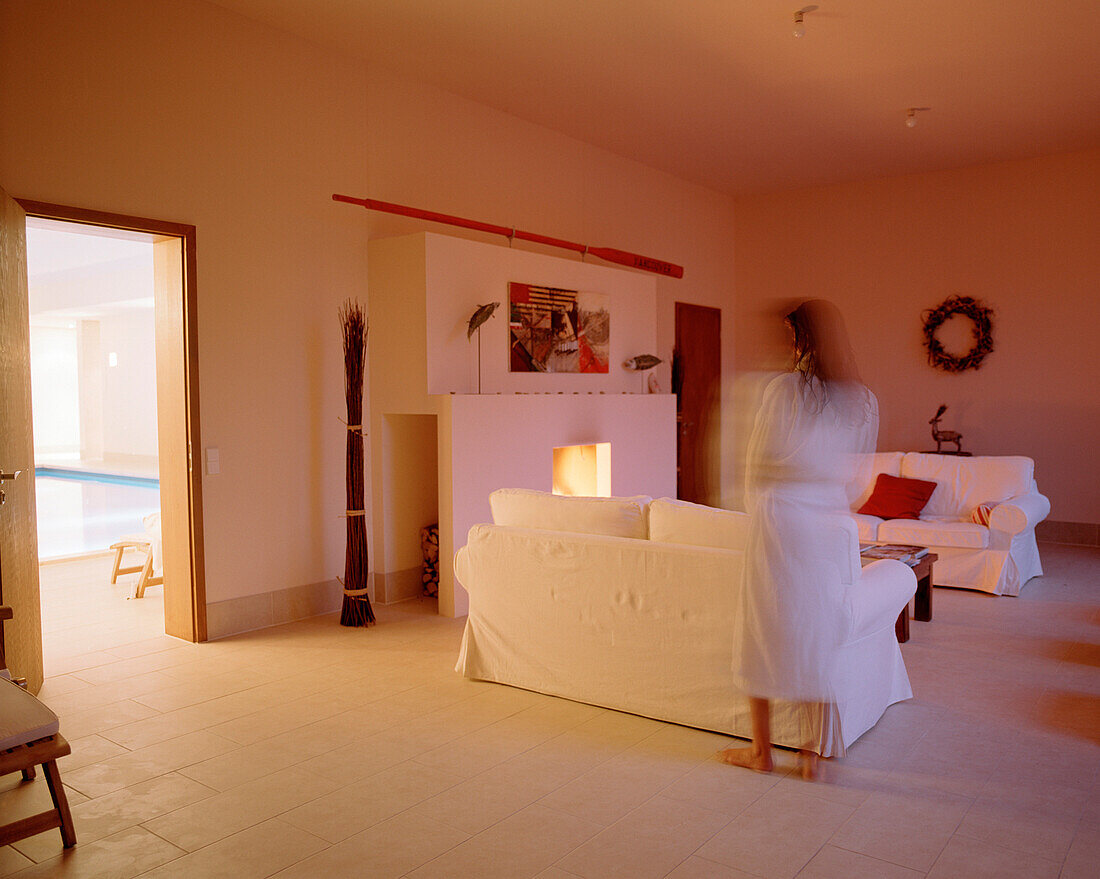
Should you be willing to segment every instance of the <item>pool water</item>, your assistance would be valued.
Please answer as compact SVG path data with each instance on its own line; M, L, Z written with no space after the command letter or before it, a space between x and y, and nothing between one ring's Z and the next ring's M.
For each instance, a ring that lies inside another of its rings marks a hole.
M39 559L44 560L105 550L124 535L143 533L142 517L160 510L159 480L153 479L38 466L35 473Z

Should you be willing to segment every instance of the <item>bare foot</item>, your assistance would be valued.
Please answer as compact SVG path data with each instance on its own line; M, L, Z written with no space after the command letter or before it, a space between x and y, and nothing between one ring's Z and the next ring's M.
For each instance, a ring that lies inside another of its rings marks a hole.
M800 750L799 762L801 774L803 779L809 781L815 781L819 779L819 763L818 754L812 751Z
M721 762L731 765L748 768L761 773L771 772L773 767L770 749L766 752L758 751L754 746L744 748L732 748L719 751L716 755Z

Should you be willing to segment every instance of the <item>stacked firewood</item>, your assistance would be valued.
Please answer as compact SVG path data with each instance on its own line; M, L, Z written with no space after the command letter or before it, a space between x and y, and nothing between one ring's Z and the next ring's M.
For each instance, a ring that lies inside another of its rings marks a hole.
M434 597L438 596L439 578L439 531L438 524L433 524L421 529L421 544L423 561L422 572L422 585L424 594L429 597Z

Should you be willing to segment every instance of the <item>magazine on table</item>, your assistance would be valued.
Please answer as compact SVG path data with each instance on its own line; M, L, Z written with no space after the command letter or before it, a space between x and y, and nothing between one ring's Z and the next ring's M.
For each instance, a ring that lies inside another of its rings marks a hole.
M862 557L876 559L893 559L908 563L914 562L925 556L929 551L928 547L912 545L888 544L868 544L860 546L860 553Z

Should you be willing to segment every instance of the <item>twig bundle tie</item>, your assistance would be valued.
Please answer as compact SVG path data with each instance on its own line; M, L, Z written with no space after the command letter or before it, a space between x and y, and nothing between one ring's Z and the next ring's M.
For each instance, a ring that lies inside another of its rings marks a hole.
M361 434L365 439L366 433L363 429L363 425L359 424L352 425L347 423L341 418L339 421L344 424L349 432L357 433Z
M362 428L362 412L365 354L368 326L364 311L357 302L348 299L339 310L339 318L342 325L345 367L345 393L347 410L346 475L346 547L344 579L340 581L345 590L339 623L345 626L368 626L376 621L368 594L368 549L365 518L363 433Z
M343 591L344 595L351 597L356 597L365 595L370 591L367 589L350 590L345 587ZM345 586L344 581L338 577L336 578L342 587Z

